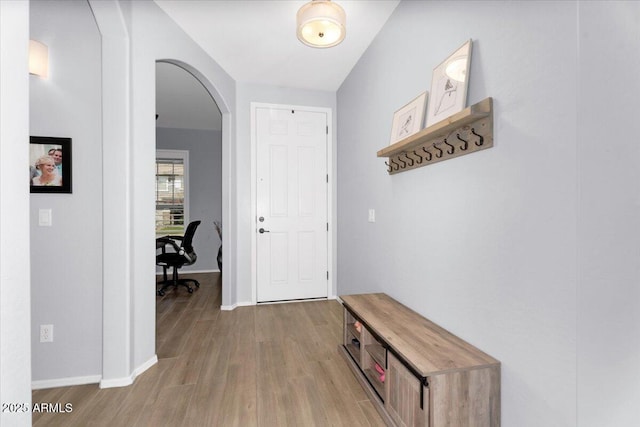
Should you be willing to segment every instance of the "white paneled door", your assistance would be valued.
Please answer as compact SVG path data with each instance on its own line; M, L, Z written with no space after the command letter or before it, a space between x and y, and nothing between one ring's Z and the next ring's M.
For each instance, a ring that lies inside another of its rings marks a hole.
M328 253L327 196L328 192L327 165L327 113L262 107L256 109L257 178L256 229L257 302L264 302L328 297L327 277Z

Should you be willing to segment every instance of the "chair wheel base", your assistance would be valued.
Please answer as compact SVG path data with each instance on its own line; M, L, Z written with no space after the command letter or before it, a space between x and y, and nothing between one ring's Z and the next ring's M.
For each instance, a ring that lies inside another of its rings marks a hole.
M190 279L184 279L176 281L170 280L156 283L159 285L163 285L161 289L157 290L157 296L164 296L168 288L172 287L175 289L177 289L181 286L187 289L188 293L191 294L194 292L194 288L187 283L192 282L198 288L200 287L200 283L196 280Z

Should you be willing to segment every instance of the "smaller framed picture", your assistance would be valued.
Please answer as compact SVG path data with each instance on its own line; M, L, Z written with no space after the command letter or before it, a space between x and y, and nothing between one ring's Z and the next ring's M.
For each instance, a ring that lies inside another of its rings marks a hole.
M390 141L390 145L395 143L416 133L423 128L426 103L428 93L425 91L418 96L403 107L394 113L391 136Z
M469 82L469 70L471 57L472 41L468 40L443 62L436 67L433 71L431 89L431 98L427 118L427 127L445 119L450 116L463 110L466 106L468 84Z
M72 193L72 155L71 138L63 138L31 136L30 141L29 159L30 193Z

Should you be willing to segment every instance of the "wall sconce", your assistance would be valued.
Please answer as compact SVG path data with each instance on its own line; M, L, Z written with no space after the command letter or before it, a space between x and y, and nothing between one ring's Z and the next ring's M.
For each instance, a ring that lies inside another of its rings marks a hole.
M297 37L303 43L309 46L317 48L328 48L339 44L344 40L346 33L346 15L343 8L337 4L329 0L313 0L301 7L297 13Z
M30 40L29 45L29 73L38 76L42 78L48 78L48 47L44 44L38 41L34 40Z

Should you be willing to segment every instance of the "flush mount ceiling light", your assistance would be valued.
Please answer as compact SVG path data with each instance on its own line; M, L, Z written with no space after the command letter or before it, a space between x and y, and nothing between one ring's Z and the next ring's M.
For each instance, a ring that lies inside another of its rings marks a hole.
M326 48L338 45L344 40L346 33L346 15L343 8L337 4L329 0L313 0L301 7L297 13L297 37L303 43L309 46L317 48Z

